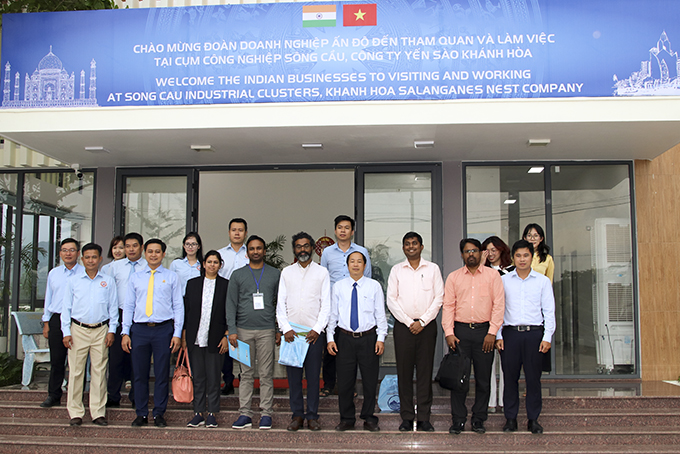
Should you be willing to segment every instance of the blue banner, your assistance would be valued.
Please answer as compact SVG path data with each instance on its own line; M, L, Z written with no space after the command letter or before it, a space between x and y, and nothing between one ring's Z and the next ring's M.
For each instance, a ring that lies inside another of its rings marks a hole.
M514 98L540 98L680 95L680 61L672 43L680 44L680 0L440 0L395 0L370 3L347 2L258 4L20 14L3 15L2 32L2 108L215 104L235 103Z

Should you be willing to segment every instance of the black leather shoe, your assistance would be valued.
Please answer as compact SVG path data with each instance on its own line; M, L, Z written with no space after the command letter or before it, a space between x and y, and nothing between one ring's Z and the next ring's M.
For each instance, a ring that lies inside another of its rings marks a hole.
M417 431L428 432L434 432L435 430L431 423L428 421L418 421L417 424Z
M93 424L100 426L108 426L108 423L105 417L99 417L93 420Z
M117 401L107 400L106 404L106 408L119 407L120 407L120 401Z
M154 417L154 425L157 427L167 427L167 424L163 416L164 415L158 415Z
M405 432L412 431L413 429L413 421L411 420L403 420L399 427L399 431L401 432Z
M235 389L233 385L234 384L228 384L230 385L224 384L226 385L222 388L221 393L223 395L230 395L235 393Z
M137 416L135 420L130 424L134 427L139 427L148 425L148 417L146 416Z
M70 419L70 423L69 421L70 426L78 426L82 425L82 418L77 417L75 418Z
M473 421L471 425L472 429L475 433L483 434L487 431L486 430L484 426L483 421Z
M458 423L454 423L449 429L449 433L452 434L460 434L464 429L465 424L464 422L460 422Z
M354 425L353 423L345 422L340 422L335 428L336 431L343 431L352 430L354 429Z
M45 408L50 408L54 406L59 406L60 404L60 399L57 399L51 396L48 396L40 405L40 407Z
M528 420L527 430L534 434L542 434L543 432L543 427L536 421L538 420Z
M365 421L363 425L364 430L374 432L381 431L377 422L369 421Z
M506 419L506 422L502 429L504 433L505 432L514 432L518 430L517 420L513 418L514 419Z

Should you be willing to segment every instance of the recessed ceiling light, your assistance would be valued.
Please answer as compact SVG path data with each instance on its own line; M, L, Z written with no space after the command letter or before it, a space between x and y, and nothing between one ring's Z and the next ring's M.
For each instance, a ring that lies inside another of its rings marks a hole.
M87 146L83 149L92 153L110 153L110 151L102 146Z
M537 166L535 167L531 167L528 171L528 173L533 174L539 174L543 172L544 168L543 166Z
M414 148L418 149L419 148L434 148L435 144L436 143L432 140L427 140L429 141L414 141Z
M504 201L504 204L508 205L516 203L517 200L515 199L508 199Z
M528 147L544 147L550 144L551 143L551 139L529 139L527 143Z
M323 144L321 143L303 143L302 146L303 149L323 149Z
M190 147L193 151L200 152L212 152L214 151L211 146L212 145L207 144L205 145L190 145Z

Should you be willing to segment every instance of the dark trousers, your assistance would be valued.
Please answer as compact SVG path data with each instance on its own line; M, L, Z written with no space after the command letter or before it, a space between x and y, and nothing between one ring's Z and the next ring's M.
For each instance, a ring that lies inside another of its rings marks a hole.
M504 349L501 353L502 366L505 380L504 399L504 409L505 417L509 419L517 419L519 407L519 388L518 383L522 366L524 371L526 385L526 407L528 420L537 420L542 409L541 374L542 374L543 354L538 351L544 334L542 329L520 332L507 327L503 329Z
M326 344L320 336L315 343L310 345L302 368L293 367L287 366L287 374L289 386L289 396L291 409L293 413L292 417L302 417L308 420L318 419L319 393L319 381L322 359L322 354L325 349ZM306 375L307 381L307 411L305 414L304 407L302 382L303 378L303 368Z
M217 352L213 353L209 352L207 347L200 347L196 345L188 345L189 360L193 379L193 407L195 413L203 413L206 409L206 400L207 402L207 413L217 413L220 409L220 370L223 364L223 360L222 355Z
M396 320L393 331L395 347L400 405L400 413L402 420L411 421L415 419L415 414L413 400L413 372L416 368L416 391L418 412L417 421L429 421L433 397L432 388L432 378L434 355L437 336L437 328L436 323L429 323L418 335L414 335L409 331L409 327Z
M48 394L55 399L60 400L63 394L62 385L65 375L65 369L68 350L63 344L63 334L61 328L61 313L53 313L48 323L49 328L48 339L48 344L50 352L50 372L48 388Z
M140 416L148 416L149 390L149 383L151 359L153 353L155 379L153 416L164 415L167 408L170 358L171 354L170 345L175 325L171 322L163 325L150 327L144 324L133 324L130 331L131 343L132 343L131 356L134 372L134 385L136 394L135 398L136 414Z
M324 383L323 388L331 390L335 389L336 381L336 356L330 355L326 349L324 349L323 354L323 362L322 369L323 379ZM326 335L325 333L321 335L324 336L323 340L326 341Z
M378 418L374 414L379 372L379 357L375 353L375 347L377 339L377 335L375 331L359 338L355 338L338 330L335 339L338 351L336 355L339 409L341 421L354 424L356 420L354 398L353 396L357 377L357 366L361 373L364 399L361 411L360 418L368 422L378 422Z
M134 383L132 371L132 363L130 353L126 353L122 348L121 343L122 338L121 333L123 316L122 312L119 308L119 325L116 331L114 341L112 345L109 349L109 376L107 385L108 401L115 402L120 402L121 398L121 389L126 380L131 380L132 384L129 394L129 399L134 402Z
M233 385L234 376L233 371L233 358L227 352L224 356L222 368L221 372L222 372L224 382L226 387Z
M471 329L468 324L456 322L454 326L454 334L460 340L459 348L464 355L471 358L471 362L474 366L475 388L475 401L472 408L472 421L486 421L488 414L488 406L490 395L490 385L493 360L493 350L487 353L482 352L483 340L488 333L488 326ZM467 416L467 409L465 403L467 392L457 392L451 391L451 406L453 423L465 423ZM469 368L465 373L469 376Z

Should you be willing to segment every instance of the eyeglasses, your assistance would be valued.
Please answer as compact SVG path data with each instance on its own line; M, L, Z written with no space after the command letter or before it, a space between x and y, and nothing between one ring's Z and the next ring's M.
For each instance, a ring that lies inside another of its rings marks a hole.
M467 250L462 251L466 254L471 254L478 253L479 251L479 249L471 249Z
M77 252L77 249L73 248L67 249L63 248L59 250L64 253L73 253Z
M526 238L532 240L534 239L539 240L543 238L538 234L533 234L531 235L526 235L525 239Z
M189 248L193 248L198 247L198 243L185 243L184 246Z
M310 249L312 248L311 244L307 243L301 245L299 244L297 244L294 246L295 250Z

